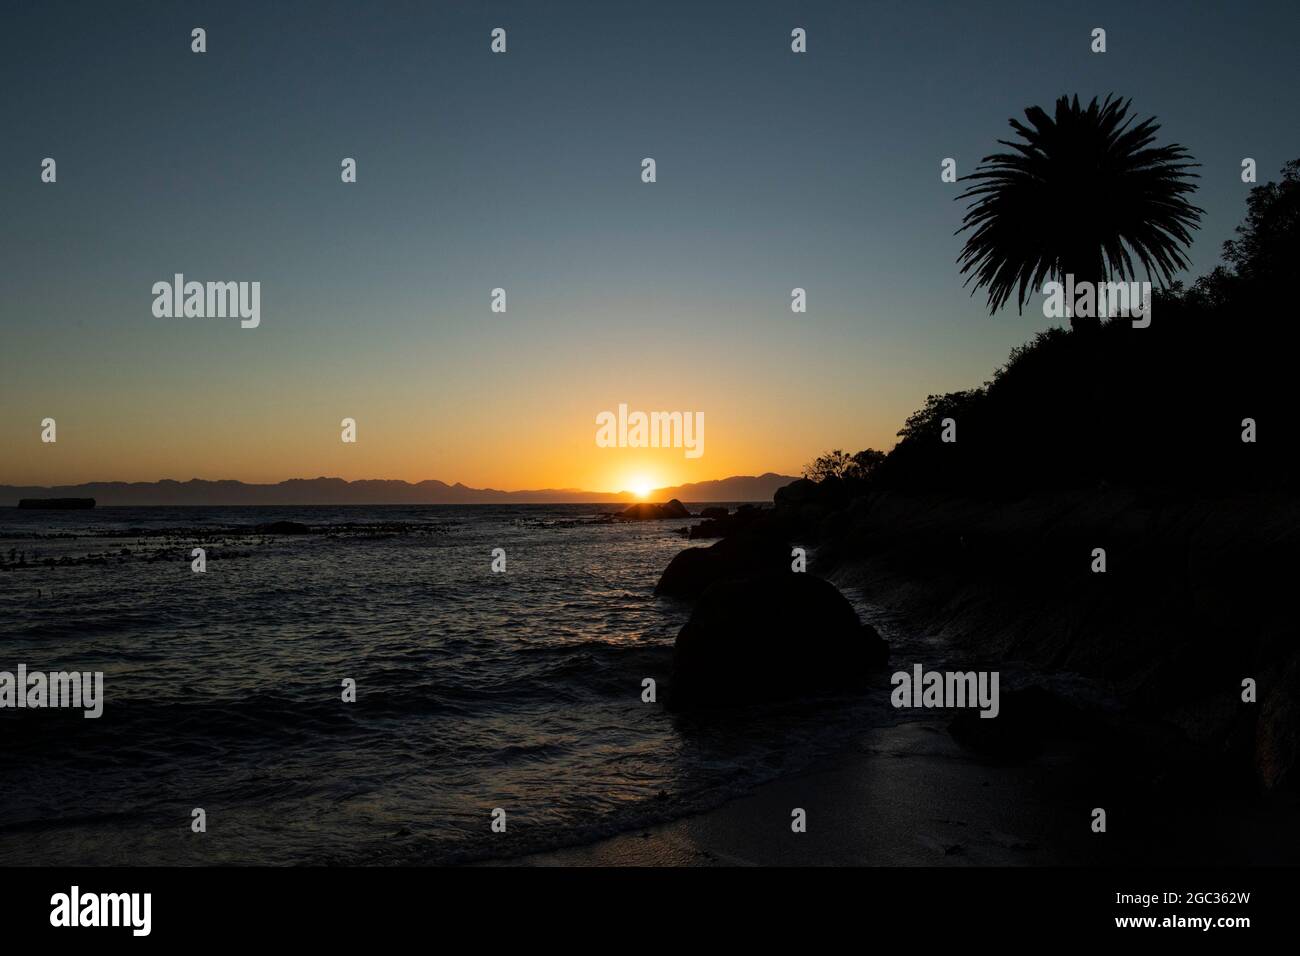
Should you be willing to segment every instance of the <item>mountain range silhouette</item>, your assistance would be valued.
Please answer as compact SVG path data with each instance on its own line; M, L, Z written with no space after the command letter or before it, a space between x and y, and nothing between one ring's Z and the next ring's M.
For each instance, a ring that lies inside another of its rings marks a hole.
M99 506L227 505L232 506L273 505L485 504L619 503L639 499L633 491L597 492L572 488L508 491L427 480L416 483L378 479L348 481L334 476L307 479L295 478L268 485L231 480L192 479L184 482L168 479L152 482L95 482L47 487L0 485L0 507L14 507L21 498L60 497L93 497ZM793 481L796 477L769 472L758 476L737 476L656 489L648 494L645 500L664 501L675 498L685 501L771 501L776 490Z

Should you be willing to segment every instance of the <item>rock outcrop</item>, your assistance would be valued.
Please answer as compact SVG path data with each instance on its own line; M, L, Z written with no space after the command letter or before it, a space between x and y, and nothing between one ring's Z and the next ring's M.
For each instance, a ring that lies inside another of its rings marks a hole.
M710 707L758 702L854 688L887 659L887 648L872 628L864 628L850 602L831 583L808 574L786 572L719 582L706 590L675 641L672 692L673 706Z
M679 500L674 498L663 504L644 502L636 503L619 513L614 517L624 520L658 520L671 518L678 519L692 516L690 512Z
M655 590L656 595L688 600L698 599L707 588L717 583L756 575L790 572L789 550L779 541L754 537L739 538L726 538L708 547L695 547L684 550L674 557L662 574Z

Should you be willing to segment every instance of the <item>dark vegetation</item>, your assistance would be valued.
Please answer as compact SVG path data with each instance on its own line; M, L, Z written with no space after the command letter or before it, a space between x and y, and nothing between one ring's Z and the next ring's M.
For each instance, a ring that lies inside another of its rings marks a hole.
M1087 332L1052 328L1012 352L1006 364L981 387L931 397L901 428L897 446L879 462L871 450L850 457L838 451L815 461L804 473L815 480L834 478L850 483L856 495L867 488L1014 495L1112 485L1159 491L1217 494L1297 488L1297 302L1295 284L1300 274L1300 160L1286 164L1281 181L1252 188L1246 218L1224 250L1225 264L1186 288L1180 282L1155 293L1150 327L1134 328L1130 318L1114 318ZM940 441L944 418L955 421L956 442ZM1246 418L1255 421L1256 442L1242 441ZM875 463L865 470L852 466L863 455Z
M1300 790L1300 657L1294 642L1293 568L1300 566L1300 507L1296 450L1296 333L1294 287L1300 255L1300 160L1286 164L1280 181L1251 189L1246 218L1224 250L1224 264L1188 287L1176 283L1156 294L1149 328L1133 328L1131 318L1038 333L981 387L932 397L903 424L896 447L882 458L831 453L809 466L806 478L778 490L771 524L792 540L818 544L817 571L848 581L976 659L1022 661L1045 672L1076 672L1098 681L1140 719L1176 729L1177 739L1204 756L1185 768L1199 787L1231 786L1249 779L1274 792ZM1257 681L1258 699L1242 701L1242 681ZM956 442L943 442L943 419L955 422ZM1108 553L1105 574L1093 567L1098 546ZM1246 418L1254 421L1256 441L1242 441ZM1150 760L1149 773L1173 773L1165 762ZM859 459L875 463L864 472L851 464Z

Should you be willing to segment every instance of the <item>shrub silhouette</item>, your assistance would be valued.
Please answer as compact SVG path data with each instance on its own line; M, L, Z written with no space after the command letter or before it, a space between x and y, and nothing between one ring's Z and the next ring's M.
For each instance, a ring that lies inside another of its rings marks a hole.
M803 477L819 482L829 478L843 479L853 481L863 481L869 479L886 457L884 452L868 448L851 455L838 448L817 458L803 469Z

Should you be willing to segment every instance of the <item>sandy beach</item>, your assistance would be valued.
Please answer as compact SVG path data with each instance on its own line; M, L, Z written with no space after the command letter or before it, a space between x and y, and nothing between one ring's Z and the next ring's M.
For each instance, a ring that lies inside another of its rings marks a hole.
M960 747L940 722L913 722L867 732L860 749L809 773L768 783L750 794L705 813L581 846L500 861L508 865L665 866L1078 866L1122 864L1142 859L1159 846L1167 865L1293 863L1285 847L1300 836L1294 817L1283 808L1190 798L1180 806L1122 798L1113 783L1097 782L1093 792L1103 793L1110 815L1109 833L1092 833L1088 781L1103 778L1067 749L1056 749L1020 765L995 765ZM791 812L796 806L807 811L807 832L791 832Z

